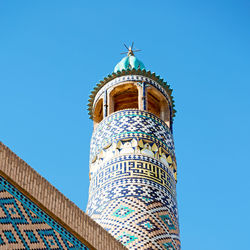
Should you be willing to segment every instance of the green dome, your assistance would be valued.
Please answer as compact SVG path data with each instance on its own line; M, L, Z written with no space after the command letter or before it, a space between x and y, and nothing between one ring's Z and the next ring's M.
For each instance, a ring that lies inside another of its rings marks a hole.
M114 71L114 73L117 73L119 71L131 69L141 69L141 70L145 69L145 68L144 64L133 55L129 55L125 57L115 66Z

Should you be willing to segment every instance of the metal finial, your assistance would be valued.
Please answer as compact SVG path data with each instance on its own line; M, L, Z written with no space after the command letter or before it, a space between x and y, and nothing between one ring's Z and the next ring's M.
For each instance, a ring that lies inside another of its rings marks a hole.
M127 56L134 56L134 52L142 51L140 50L133 50L134 42L132 42L132 45L128 47L126 44L124 44L125 48L129 51L125 52L120 53L122 54L127 54Z

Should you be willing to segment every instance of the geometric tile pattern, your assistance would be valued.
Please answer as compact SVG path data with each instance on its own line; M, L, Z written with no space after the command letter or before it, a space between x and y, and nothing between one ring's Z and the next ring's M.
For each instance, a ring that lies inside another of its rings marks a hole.
M33 203L6 180L0 175L0 248L3 249L89 249L65 229L51 218L49 216Z
M169 229L170 230L175 230L175 228L174 224L173 224L171 219L169 215L167 214L163 215L160 215L161 220L162 219Z
M90 174L91 176L104 169L108 165L125 160L142 160L151 163L155 164L160 167L166 171L176 179L176 175L177 171L176 162L174 155L170 153L167 149L161 146L156 142L146 139L140 139L137 137L131 137L131 134L129 138L122 139L112 143L107 144L104 149L102 148L101 152L92 159L90 166Z
M149 205L145 204L143 200L135 197L125 197L113 201L106 204L105 209L99 214L92 214L91 217L117 239L124 243L124 239L121 238L122 235L126 236L126 246L130 249L154 249L164 249L163 244L171 243L174 247L174 249L180 249L180 245L178 223L178 217L173 216L167 207L163 204L159 202L153 202ZM124 217L115 217L113 212L117 211L117 207L122 207L133 207L133 211ZM167 218L170 222L166 223L166 221L161 218ZM129 237L131 237L131 241L129 241Z
M134 236L126 233L124 232L119 236L117 238L121 243L122 241L122 244L126 246L130 243L137 239L138 238Z
M154 183L144 179L134 179L126 180L122 179L112 183L108 183L107 185L102 188L95 191L94 188L90 193L87 210L87 214L91 215L94 213L101 212L102 208L104 207L105 203L121 198L126 197L137 197L142 200L146 204L150 204L154 201L158 201L167 206L170 211L177 217L177 206L175 198L167 190L162 188L158 185L154 185Z
M135 110L123 110L114 113L107 117L98 125L94 131L91 142L90 157L90 172L91 174L89 192L89 199L87 207L87 212L92 218L112 235L129 249L180 249L178 214L176 199L176 178L174 174L176 169L174 151L174 144L171 132L164 122L152 114L145 111ZM147 135L147 137L140 136Z
M111 153L113 154L111 158L108 160L105 159L108 157L102 156L101 160L96 164L96 160L94 163L90 164L90 167L94 167L94 165L101 165L97 167L96 172L100 172L102 170L107 166L111 164L126 160L130 160L145 161L156 165L160 167L165 170L168 174L173 175L173 171L163 163L158 160L160 159L157 159L157 156L153 157L151 156L143 155L139 152L133 152L133 154L129 154L122 155L122 153L120 151L118 154L113 151L112 152L108 152L109 154ZM105 149L102 151L106 153L108 150L109 149ZM122 141L121 139L120 143ZM133 147L132 147L133 149L135 148ZM100 156L101 155L97 156L100 157ZM159 158L159 153L158 156Z
M170 152L174 153L174 145L171 131L165 123L160 119L154 115L145 111L135 110L123 110L114 113L104 119L98 126L94 131L92 136L90 148L90 160L92 160L94 156L98 154L101 149L109 142L133 135L144 137L148 137L159 141L168 148Z
M124 206L120 206L113 214L113 216L120 218L124 218L131 213L135 211L129 208Z
M122 161L106 166L106 168L103 168L92 177L93 180L91 184L90 189L92 192L92 189L97 190L104 187L108 181L108 183L118 180L124 179L124 181L131 178L142 179L147 180L156 184L167 190L175 197L175 181L173 177L164 169L159 166L155 164L149 163L146 161L128 160L126 161Z
M160 229L148 218L142 221L137 224L138 225L143 229L150 233L154 231L158 231Z
M164 249L171 250L175 250L174 245L173 247L172 243L165 243L163 244L164 248Z

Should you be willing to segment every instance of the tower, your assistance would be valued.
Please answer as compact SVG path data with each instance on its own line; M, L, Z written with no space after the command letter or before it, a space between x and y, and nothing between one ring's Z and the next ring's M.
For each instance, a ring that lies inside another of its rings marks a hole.
M160 77L146 70L144 64L134 56L133 48L129 47L127 55L116 66L113 73L99 82L90 95L89 104L89 114L94 123L94 128L90 148L90 176L89 199L87 207L87 214L118 240L122 242L128 249L180 249L178 217L176 198L176 189L177 173L172 130L173 118L175 114L172 90Z

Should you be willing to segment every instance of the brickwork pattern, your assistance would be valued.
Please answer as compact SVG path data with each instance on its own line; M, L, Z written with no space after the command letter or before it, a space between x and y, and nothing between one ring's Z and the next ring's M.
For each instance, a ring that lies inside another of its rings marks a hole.
M37 206L21 193L12 185L2 177L0 175L0 222L1 226L0 231L0 237L1 239L0 244L1 248L12 249L82 249L87 250L88 248L61 226L52 219Z
M26 163L16 155L8 148L4 144L0 142L0 175L19 191L22 195L26 197L52 220L59 225L76 239L90 249L106 250L121 249L126 249L107 232L61 193ZM18 238L9 228L0 238L0 242L4 241L5 244L8 237L11 242L12 237L11 233L14 235L15 239ZM35 228L28 229L26 228L27 233L24 234L29 243L29 236L31 240L33 240L32 233L28 233ZM2 198L15 199L6 191L2 191ZM21 212L25 214L23 205L17 199L15 201ZM2 211L1 218L11 213L11 210ZM56 235L61 245L62 243L61 236ZM43 228L49 229L49 225L42 224ZM44 241L50 236L44 236ZM38 224L37 229L42 229ZM29 220L29 217L25 216L26 220ZM38 235L34 233L36 238L38 239ZM10 226L11 229L14 226Z

